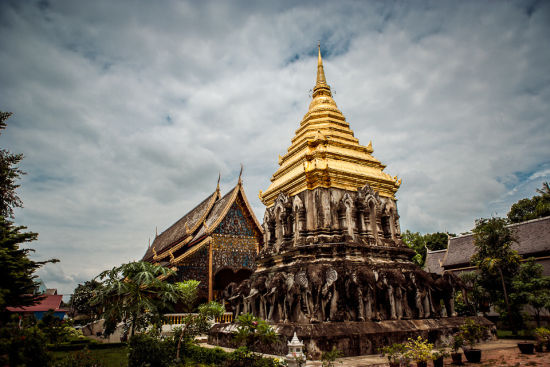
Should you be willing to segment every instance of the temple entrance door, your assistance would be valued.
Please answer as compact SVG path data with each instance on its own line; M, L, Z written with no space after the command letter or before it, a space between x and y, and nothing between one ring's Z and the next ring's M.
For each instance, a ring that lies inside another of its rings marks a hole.
M230 268L223 268L216 272L213 283L214 299L217 300L222 299L221 294L226 287L231 283L234 282L238 284L245 279L249 278L253 272L252 270L245 268L238 269L237 271L234 271Z

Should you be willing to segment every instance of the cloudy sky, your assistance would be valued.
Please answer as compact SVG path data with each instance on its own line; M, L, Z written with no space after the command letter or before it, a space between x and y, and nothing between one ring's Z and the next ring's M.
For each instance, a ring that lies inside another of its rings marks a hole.
M263 207L256 194L268 187L269 180L307 108L315 78L317 41L321 41L327 79L335 92L335 100L362 144L373 141L374 156L387 165L386 171L404 180L398 195L402 230L463 232L471 229L476 217L505 216L512 202L535 194L535 189L550 178L550 1L435 1L431 2L349 1L156 1L0 1L0 110L14 112L0 138L0 146L25 155L20 194L26 208L16 211L16 221L41 234L34 244L36 259L59 258L61 263L47 266L39 272L46 284L68 295L76 285L117 264L141 258L156 229L164 230L215 189L218 171L224 193L236 183L241 161L246 192L259 218L263 218Z

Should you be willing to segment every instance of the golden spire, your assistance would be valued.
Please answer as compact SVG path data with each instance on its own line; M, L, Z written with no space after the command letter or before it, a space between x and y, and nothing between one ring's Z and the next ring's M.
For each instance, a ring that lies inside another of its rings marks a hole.
M326 79L324 73L323 65L322 61L322 57L320 49L320 42L318 45L318 65L317 76L316 85L322 84L326 84Z
M326 79L324 71L321 53L320 48L320 42L318 45L318 60L317 73L316 84L313 90L313 98L319 95L323 95L332 96L330 86L326 83Z
M330 87L326 81L320 48L318 44L317 78L310 105L291 141L291 145L285 154L279 158L279 168L272 176L270 186L264 191L259 194L261 201L268 206L272 205L279 193L283 192L291 196L305 190L311 190L317 187L336 188L354 191L368 183L382 196L394 199L401 181L384 172L385 165L371 155L373 151L371 142L366 146L360 145L344 116L337 106L332 96Z

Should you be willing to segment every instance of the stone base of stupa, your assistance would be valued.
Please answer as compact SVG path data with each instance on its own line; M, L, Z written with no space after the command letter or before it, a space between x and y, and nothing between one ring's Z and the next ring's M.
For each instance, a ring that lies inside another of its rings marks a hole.
M396 320L355 322L329 322L314 324L299 324L295 323L273 324L274 329L281 337L281 341L290 340L295 332L300 340L304 343L307 354L316 359L320 358L322 352L329 351L334 347L341 351L344 356L353 356L375 354L379 353L380 348L396 343L406 342L408 338L415 338L420 336L432 343L440 345L448 341L453 333L457 332L468 318L474 319L476 323L487 326L493 336L495 327L493 323L483 317L445 317L436 319ZM211 330L207 339L210 344L228 347L234 347L233 334L236 330L236 324L216 324ZM288 354L286 342L281 342L256 351L272 354L283 355Z

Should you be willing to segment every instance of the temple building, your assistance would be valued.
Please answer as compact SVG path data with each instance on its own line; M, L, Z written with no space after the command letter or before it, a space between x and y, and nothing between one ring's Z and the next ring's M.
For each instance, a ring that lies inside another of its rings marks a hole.
M262 231L244 192L240 176L237 185L224 196L220 195L219 180L216 190L193 209L156 237L143 256L143 260L169 267L176 271L175 282L192 279L200 281L199 290L199 301L218 299L219 291L224 289L230 282L237 282L249 277L256 268L255 258L262 247L263 239Z
M335 347L348 356L376 353L383 346L404 342L410 337L422 336L432 342L439 342L448 338L465 321L454 311L454 297L461 289L456 276L429 274L413 263L414 250L407 247L402 241L395 193L400 188L401 180L385 172L385 165L372 156L372 143L362 147L334 100L326 80L319 47L316 80L309 109L302 119L286 153L279 157L279 167L271 178L271 185L258 195L266 207L263 224L263 246L256 260L256 269L250 277L237 284L230 284L224 293L229 307L235 315L250 313L271 323L278 334L288 339L296 333L312 356L319 356ZM214 325L209 335L209 342L226 346L232 345L234 325ZM287 350L272 346L268 353L287 354ZM478 317L476 323L489 324L487 320Z
M515 233L517 240L512 246L524 259L532 258L543 267L543 275L550 276L550 216L508 225ZM473 234L468 234L448 239L448 248L444 250L434 251L428 251L425 266L426 271L442 274L446 272L458 273L475 270L475 266L470 264L470 260L476 251Z

